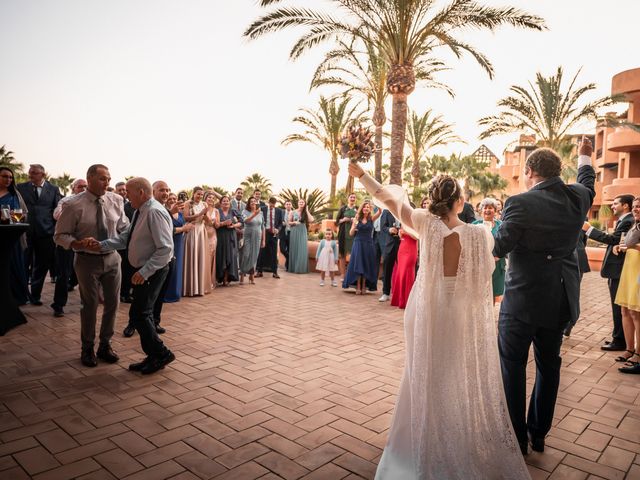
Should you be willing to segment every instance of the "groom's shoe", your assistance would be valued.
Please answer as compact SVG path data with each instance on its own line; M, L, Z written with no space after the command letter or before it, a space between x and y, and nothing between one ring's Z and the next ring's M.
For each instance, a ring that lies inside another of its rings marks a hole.
M527 442L519 442L520 449L523 456L526 456L530 453L529 448L529 443Z
M538 452L544 452L545 442L544 437L534 437L530 432L529 435L529 442L530 440L532 450Z

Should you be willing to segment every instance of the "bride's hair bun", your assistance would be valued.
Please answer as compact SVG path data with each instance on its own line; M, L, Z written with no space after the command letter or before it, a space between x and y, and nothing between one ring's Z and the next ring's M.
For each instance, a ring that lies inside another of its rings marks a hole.
M462 193L461 188L457 181L451 176L444 174L440 174L435 177L429 182L428 189L428 195L430 200L429 211L436 216L443 216L447 214L452 210L454 205L461 197Z

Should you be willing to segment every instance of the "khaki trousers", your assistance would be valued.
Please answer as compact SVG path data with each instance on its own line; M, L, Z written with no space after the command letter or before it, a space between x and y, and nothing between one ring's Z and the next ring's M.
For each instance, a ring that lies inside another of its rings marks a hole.
M109 345L114 332L116 316L119 304L119 299L121 279L120 257L115 251L104 255L76 253L74 263L74 267L78 281L81 301L80 315L81 319L81 332L82 350L94 348L98 306L100 302L101 292L104 301L100 334L100 345Z

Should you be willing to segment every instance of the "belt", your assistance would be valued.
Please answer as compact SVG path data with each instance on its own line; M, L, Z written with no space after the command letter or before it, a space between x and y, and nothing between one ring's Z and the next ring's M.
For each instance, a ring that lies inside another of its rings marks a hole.
M96 253L92 253L81 251L75 251L76 254L84 256L97 257L101 257L109 255L115 252L113 251Z

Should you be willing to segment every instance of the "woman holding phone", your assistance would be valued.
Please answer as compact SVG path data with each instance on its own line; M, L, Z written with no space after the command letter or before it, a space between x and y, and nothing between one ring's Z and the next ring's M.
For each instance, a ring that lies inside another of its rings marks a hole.
M194 225L192 229L185 234L184 259L183 284L183 296L201 296L211 291L210 284L207 289L207 237L205 229L204 220L207 210L205 202L203 201L204 191L200 186L194 188L191 200L187 201L183 209L183 216L185 221Z

